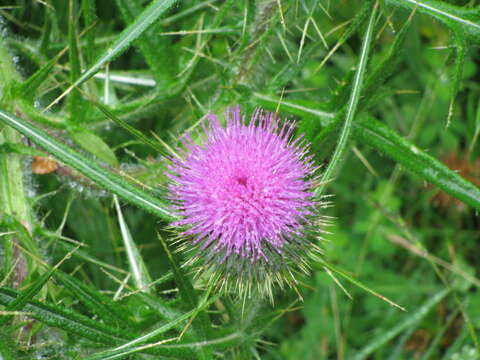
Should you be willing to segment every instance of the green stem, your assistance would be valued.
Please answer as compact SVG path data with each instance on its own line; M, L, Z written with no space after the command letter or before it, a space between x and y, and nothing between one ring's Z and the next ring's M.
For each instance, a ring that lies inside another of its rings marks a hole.
M32 225L32 215L30 206L28 201L24 183L23 164L23 160L21 155L12 153L2 153L0 156L0 215L2 218L9 217L14 217L20 223L30 232ZM17 73L10 54L3 41L0 39L0 95L2 107L12 110L14 109L14 101L10 94L10 85L19 80L19 77ZM5 254L3 265L5 274L10 270L13 265L16 251L14 247L14 237L10 236L2 237ZM0 144L21 144L22 139L20 134L10 127L5 126L0 129ZM19 260L18 267L22 266L23 262ZM21 271L21 269L16 269L16 273Z
M375 3L369 21L362 46L357 70L355 74L350 97L346 113L345 121L340 135L339 140L331 160L322 176L321 185L316 191L316 196L321 196L325 189L325 185L332 179L345 154L352 130L352 123L355 116L357 107L360 97L364 75L368 58L368 54L372 37L378 5L379 4Z
M0 154L0 190L0 208L3 214L7 214L15 216L27 229L31 230L31 211L27 199L24 183L22 155L12 153L10 154ZM10 127L5 127L2 131L0 138L2 143L11 143L9 144L21 143L21 135Z

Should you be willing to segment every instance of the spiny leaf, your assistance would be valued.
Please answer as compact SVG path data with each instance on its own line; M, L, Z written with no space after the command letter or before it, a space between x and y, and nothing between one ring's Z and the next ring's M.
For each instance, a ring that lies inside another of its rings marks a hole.
M373 339L355 355L354 360L362 360L366 359L377 349L403 332L416 324L422 319L439 303L449 294L450 290L448 289L442 289L431 297L417 310L404 319L402 322L395 326L385 333L383 333Z
M40 321L47 325L59 328L64 330L71 334L81 336L97 343L110 344L116 344L123 341L123 342L128 340L122 336L124 332L101 324L97 321L92 320L71 310L51 304L41 303L30 299L23 308L23 311L30 313L31 317ZM0 304L4 306L9 306L15 302L19 295L16 291L2 287L0 290Z
M25 99L31 99L35 94L37 90L45 81L50 75L55 65L58 61L61 55L57 55L50 60L43 66L39 69L32 75L28 79L17 85L16 89L14 90L16 95Z
M303 51L303 54L299 62L289 62L273 76L268 85L269 92L273 92L285 86L289 82L297 76L298 76L301 71L304 70L305 64L310 58L310 57L319 46L320 44L320 39L318 41L308 45Z
M175 254L171 252L168 245L159 233L158 237L166 254L182 298L189 307L194 308L198 307L198 297L192 284L185 274L183 269L179 265L179 260ZM198 314L198 320L193 322L193 325L203 339L205 341L211 327L211 323L207 314L203 311ZM202 349L202 356L206 356Z
M33 142L42 147L59 160L67 165L72 167L91 180L108 191L116 194L128 202L144 209L170 222L174 217L169 210L166 204L142 190L134 186L119 176L109 172L94 162L93 162L66 145L58 141L39 128L24 120L10 113L0 110L0 121L14 128L21 133L29 138Z
M458 6L441 1L435 0L386 0L386 2L393 5L411 9L416 9L416 11L429 15L443 22L449 26L459 26L476 41L480 41L480 8L467 8Z
M353 120L356 114L356 110L360 97L369 51L371 44L374 25L377 12L378 4L375 4L372 11L364 38L361 50L356 74L353 80L351 95L347 106L344 124L340 134L337 146L333 155L329 163L322 176L321 183L326 185L335 174L335 173L345 153L350 136ZM325 185L323 185L315 190L317 196L321 196L324 189L325 189Z
M18 98L18 106L21 110L22 114L26 117L40 124L43 124L50 127L65 129L67 123L66 119L62 116L55 115L50 113L50 114L41 113L32 103L32 98L28 99Z
M170 45L166 37L159 36L162 30L158 23L153 25L148 29L136 40L136 44L150 68L152 73L155 78L157 86L163 88L169 85L176 73L176 65L174 60L176 57L172 55L173 50ZM136 16L140 14L143 7L142 3L137 0L116 0L117 7L119 8L125 23L129 24L134 21Z
M164 303L162 299L153 296L145 293L138 293L137 296L142 302L153 310L157 312L159 316L170 321L177 317L178 317L182 314L178 310ZM173 278L173 273L168 273L172 275L167 278L170 280Z
M182 71L178 76L182 75L181 86L182 88L194 72L197 65L201 58L196 54L194 54ZM230 8L234 5L235 1L233 0L226 0L222 5L219 11L218 10L211 24L212 28L217 28L228 14ZM213 36L213 34L208 34L203 38L198 50L199 52L205 47Z
M6 311L13 311L22 310L24 306L34 298L48 281L63 262L65 260L71 256L71 253L68 253L62 260L53 267L51 267L48 271L44 273L35 281L29 285L26 289L21 291L18 295L16 299L6 307ZM8 316L0 320L0 326L6 323L9 318ZM73 252L77 249L73 249L72 252Z
M409 171L434 184L451 195L459 199L465 203L477 209L480 209L480 189L476 186L425 152L421 150L387 126L371 117L368 117L355 127L355 138L360 141L371 146L384 153L405 167Z
M390 48L387 56L378 64L370 75L366 79L363 93L365 96L361 101L361 109L363 104L367 103L370 98L376 94L378 89L392 76L397 73L397 70L402 58L403 48L411 19L410 17L396 34L393 43Z
M72 276L59 270L54 273L54 277L68 289L72 295L76 297L94 313L98 315L104 322L114 325L122 324L124 326L131 328L132 326L127 309L116 303L108 297L84 284L83 282L78 280Z
M368 18L371 13L372 5L374 0L365 0L362 7L355 16L345 31L340 38L335 46L331 48L329 52L314 71L315 73L319 71L340 46L344 44L351 36L357 32L357 31L363 24Z
M134 22L123 31L118 36L112 45L107 49L105 53L100 56L95 63L82 74L66 91L47 107L47 109L57 103L74 88L77 87L89 79L106 64L125 51L130 45L136 39L156 20L174 4L177 0L154 0L148 7L144 9L140 15L136 18Z
M6 311L13 311L22 310L25 305L35 297L50 278L53 274L56 269L52 268L51 270L43 274L40 278L35 281L24 290L18 294L17 298L6 307ZM0 321L0 326L3 326L8 319L8 317L6 317Z
M190 318L197 312L207 307L219 298L219 294L211 297L209 300L200 304L198 308L193 309L183 314L154 330L146 334L118 347L97 353L92 355L84 360L99 360L116 359L123 356L144 350L147 347L143 345L148 341L161 335L172 329L176 328ZM186 356L190 356L194 355L188 351L192 349L185 348L184 352L172 351L170 355L179 354ZM162 346L165 339L156 344L150 344L156 346ZM169 352L165 350L165 355L169 354ZM166 339L169 340L177 340L177 338L172 339Z

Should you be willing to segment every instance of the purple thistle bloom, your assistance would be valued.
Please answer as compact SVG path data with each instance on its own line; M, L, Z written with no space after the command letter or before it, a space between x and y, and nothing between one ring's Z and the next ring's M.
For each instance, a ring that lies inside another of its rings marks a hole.
M248 123L238 107L226 110L226 127L222 126L216 115L208 114L208 123L202 123L206 138L201 145L195 144L189 133L183 141L184 149L180 151L181 158L172 159L170 167L170 199L180 220L172 225L182 227L181 235L192 240L185 247L192 246L196 249L195 260L201 260L205 268L213 268L223 283L228 283L231 276L240 288L244 280L256 282L255 286L269 290L271 283L294 283L291 268L307 269L305 255L317 248L307 234L312 227L312 217L315 213L316 205L312 188L314 184L316 169L302 136L292 140L293 124L285 121L281 125L273 113L267 113L258 108Z

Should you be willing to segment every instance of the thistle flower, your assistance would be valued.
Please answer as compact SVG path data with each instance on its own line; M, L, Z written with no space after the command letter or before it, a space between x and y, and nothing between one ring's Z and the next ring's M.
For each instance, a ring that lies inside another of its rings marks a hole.
M318 168L314 165L306 142L302 136L292 139L294 124L287 122L280 123L275 114L256 109L248 123L238 107L226 110L226 127L222 126L217 116L209 113L207 122L203 122L204 140L199 146L188 133L179 152L179 157L172 159L168 175L171 181L169 188L173 209L180 219L171 225L180 228L183 248L194 251L190 263L197 266L200 274L205 274L221 288L229 290L235 288L248 295L255 289L272 297L272 285L296 285L295 272L308 270L308 258L320 251L315 243L318 232L314 223L317 208L322 204L314 198L313 189Z

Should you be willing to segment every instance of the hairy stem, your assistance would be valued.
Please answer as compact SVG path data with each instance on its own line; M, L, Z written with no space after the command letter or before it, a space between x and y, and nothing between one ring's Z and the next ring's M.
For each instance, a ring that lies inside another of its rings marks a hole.
M28 200L24 183L23 164L22 156L18 154L4 152L0 154L0 214L2 223L5 224L6 220L13 219L30 232L32 225L32 215ZM2 241L4 252L3 270L4 274L12 273L12 284L17 288L25 277L27 272L25 259L21 254L16 244L18 240L17 235L7 235L2 237ZM15 109L14 100L9 93L9 86L15 81L19 80L12 58L5 46L4 42L0 39L0 95L2 107L11 110ZM5 126L0 129L0 144L8 143L13 144L21 143L22 139L20 134L10 127ZM12 266L16 267L11 273Z

